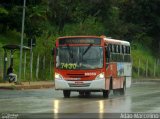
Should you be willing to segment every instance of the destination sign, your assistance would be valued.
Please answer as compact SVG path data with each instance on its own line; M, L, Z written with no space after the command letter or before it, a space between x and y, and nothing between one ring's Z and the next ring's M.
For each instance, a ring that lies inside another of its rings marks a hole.
M93 44L100 45L101 43L101 39L99 38L66 38L64 39L60 39L59 41L59 45L70 44Z

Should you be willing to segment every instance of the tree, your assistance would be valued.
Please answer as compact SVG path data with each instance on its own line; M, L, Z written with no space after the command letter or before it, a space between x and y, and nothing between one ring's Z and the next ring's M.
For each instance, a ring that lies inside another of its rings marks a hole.
M101 21L105 20L106 16L107 16L107 12L109 8L110 4L110 0L75 0L50 0L49 2L50 16L49 18L52 24L56 25L58 27L58 31L61 32L62 32L65 25L65 24L72 23L82 23L87 19L90 17L96 18L97 20L101 20Z
M147 0L121 0L121 4L120 5L122 20L126 22L126 23L133 24L132 26L136 27L134 28L130 28L133 29L137 32L134 34L130 34L132 35L128 36L133 38L133 35L144 36L138 34L145 34L146 37L150 37L150 39L148 41L144 39L143 42L144 44L149 41L150 45L148 45L157 51L157 49L160 53L160 43L159 38L160 36L158 32L160 29L160 13L159 15L160 7L160 1L158 0L151 0L153 1Z
M40 36L42 33L44 29L43 28L43 24L46 22L47 18L47 7L48 3L44 0L27 0L26 3L26 8L25 31L26 35L30 37L31 36ZM1 3L0 10L0 15L1 13L0 19L0 23L3 27L3 32L9 29L11 30L15 29L16 31L21 32L21 27L22 15L23 1L21 0L7 0L9 1L2 0L0 3Z

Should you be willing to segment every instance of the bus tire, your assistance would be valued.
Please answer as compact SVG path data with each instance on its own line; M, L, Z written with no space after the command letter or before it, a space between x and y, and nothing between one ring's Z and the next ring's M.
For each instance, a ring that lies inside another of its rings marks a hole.
M109 96L109 90L103 90L103 96L104 98L108 98Z
M118 89L113 89L113 93L114 95L118 95L119 91Z
M64 99L65 98L69 98L70 97L70 93L72 93L68 90L63 90Z

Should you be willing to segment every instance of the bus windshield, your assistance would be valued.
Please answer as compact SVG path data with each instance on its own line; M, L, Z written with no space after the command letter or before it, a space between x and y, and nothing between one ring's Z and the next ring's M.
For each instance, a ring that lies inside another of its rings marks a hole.
M56 59L56 68L63 69L93 69L102 68L103 66L103 51L102 47L98 46L92 46L92 44L91 44L87 46L68 46L70 45L65 46L61 46L57 48Z

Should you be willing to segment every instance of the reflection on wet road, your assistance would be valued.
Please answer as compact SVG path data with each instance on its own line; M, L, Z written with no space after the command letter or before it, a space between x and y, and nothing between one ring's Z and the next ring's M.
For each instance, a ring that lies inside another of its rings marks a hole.
M24 90L0 90L0 113L50 113L54 113L56 117L56 113L110 113L131 112L143 112L158 113L160 109L160 83L134 83L130 89L127 89L126 95L125 96L117 95L116 96L111 93L109 99L104 99L102 95L102 93L91 93L91 95L89 98L81 97L78 96L78 93L75 92L71 93L71 98L67 99L63 97L62 91L55 91L54 89Z
M98 99L101 95L99 94L96 99L95 97L91 97L87 99L81 99L83 98L77 99L73 98L62 100L53 100L53 112L56 113L97 113L114 112L123 112L130 111L131 104L131 100L130 97L125 98L123 97L119 97L115 99L102 99L104 98Z

